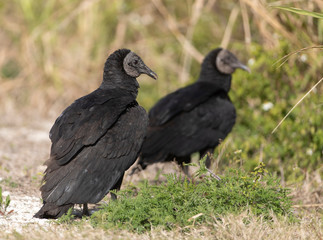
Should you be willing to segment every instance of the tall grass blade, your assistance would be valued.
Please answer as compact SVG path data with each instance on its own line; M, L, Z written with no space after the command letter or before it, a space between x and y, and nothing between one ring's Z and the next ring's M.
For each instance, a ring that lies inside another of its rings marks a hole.
M314 12L305 10L292 7L287 7L275 6L273 7L279 9L283 10L288 11L299 14L309 16L316 18L321 18L321 19L323 18L323 14L321 13Z
M279 123L274 129L272 132L272 135L277 129L289 115L300 102L302 102L302 101L314 88L320 84L321 81L322 83L323 78L322 78L306 93L292 108Z
M279 62L283 62L278 66L278 68L282 67L282 64L283 66L291 55L292 57L292 55L300 53L307 50L315 49L319 49L323 50L323 45L317 45L319 46L314 46L306 47L290 53L281 58L275 62L274 63L273 65L275 65L279 63Z

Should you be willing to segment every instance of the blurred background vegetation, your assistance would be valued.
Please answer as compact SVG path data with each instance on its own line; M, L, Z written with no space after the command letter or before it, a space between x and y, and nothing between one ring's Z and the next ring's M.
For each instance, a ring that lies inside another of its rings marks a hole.
M219 46L225 47L237 55L241 61L248 64L252 71L250 75L238 70L234 75L230 96L237 109L237 122L232 132L226 140L215 152L218 167L222 169L229 165L240 164L249 170L262 161L266 163L270 170L281 176L283 181L303 180L310 173L316 172L319 176L323 176L323 110L322 84L318 85L300 104L283 123L274 134L270 133L278 123L306 92L323 77L323 20L278 9L274 6L288 6L321 13L323 9L323 0L282 0L278 1L262 0L187 0L183 1L157 0L148 1L142 0L125 1L121 0L43 0L12 0L0 2L0 114L19 113L20 118L31 113L34 117L55 119L63 109L76 99L97 88L101 81L104 62L108 55L118 48L129 48L139 54L143 59L159 76L157 83L144 76L139 79L141 86L138 101L148 110L158 99L180 87L185 86L195 81L199 75L200 63L209 51ZM290 56L280 67L280 58L304 48L309 48Z

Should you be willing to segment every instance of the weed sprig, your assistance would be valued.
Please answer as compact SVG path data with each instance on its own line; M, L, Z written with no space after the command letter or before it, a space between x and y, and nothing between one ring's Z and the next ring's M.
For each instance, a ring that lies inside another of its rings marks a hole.
M0 215L5 216L6 216L12 213L14 211L12 210L8 212L7 213L7 209L9 206L11 201L10 199L10 195L8 194L4 200L4 196L2 194L2 187L0 187Z

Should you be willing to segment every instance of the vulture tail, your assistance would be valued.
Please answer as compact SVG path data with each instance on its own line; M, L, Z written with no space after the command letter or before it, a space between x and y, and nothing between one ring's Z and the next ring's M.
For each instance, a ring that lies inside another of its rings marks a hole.
M39 218L56 219L60 217L68 211L74 204L70 204L62 205L58 206L52 203L48 203L44 202L44 204L40 210L34 215L34 217Z

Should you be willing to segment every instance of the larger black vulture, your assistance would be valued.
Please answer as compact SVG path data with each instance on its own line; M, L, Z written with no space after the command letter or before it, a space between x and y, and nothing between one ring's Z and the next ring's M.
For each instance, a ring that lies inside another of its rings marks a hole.
M99 88L91 93L77 100L67 108L63 112L57 119L50 131L50 138L52 142L50 158L46 163L47 167L41 188L41 192L44 206L34 215L39 218L58 218L68 211L75 204L84 204L83 213L88 215L87 203L97 203L111 190L120 188L125 171L133 164L138 156L146 131L148 120L146 111L136 102L139 85L136 78L142 74L146 74L157 80L157 75L145 65L141 58L133 52L127 49L122 49L116 51L108 57L104 67L103 80Z
M149 125L147 135L144 141L141 155L136 168L133 169L132 174L137 170L144 169L149 165L153 163L176 160L182 167L184 163L190 163L192 153L199 152L201 157L210 152L219 144L220 140L224 140L235 124L236 116L235 108L228 95L231 85L231 74L238 68L249 71L249 69L244 65L230 52L224 49L218 48L210 52L205 58L202 64L200 75L196 83L178 90L162 98L149 112ZM210 167L210 159L207 157L206 166ZM188 175L188 168L184 166L184 172Z

